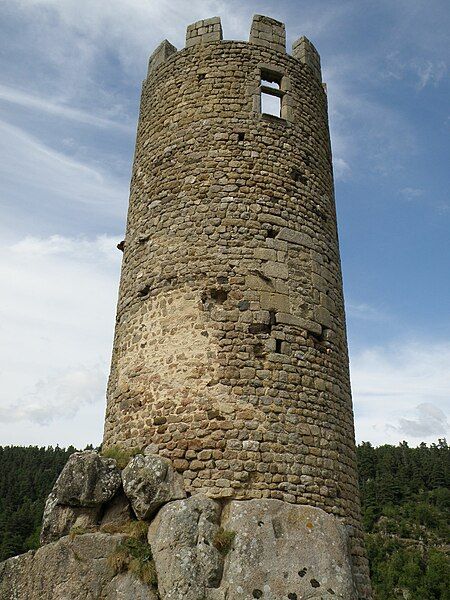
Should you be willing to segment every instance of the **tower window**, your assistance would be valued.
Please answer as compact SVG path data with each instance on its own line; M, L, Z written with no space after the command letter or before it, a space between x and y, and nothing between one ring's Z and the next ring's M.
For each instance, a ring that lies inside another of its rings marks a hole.
M260 89L261 101L260 105L262 114L266 114L282 118L282 112L283 97L285 93L282 89L282 83L283 75L279 73L262 68L260 78Z

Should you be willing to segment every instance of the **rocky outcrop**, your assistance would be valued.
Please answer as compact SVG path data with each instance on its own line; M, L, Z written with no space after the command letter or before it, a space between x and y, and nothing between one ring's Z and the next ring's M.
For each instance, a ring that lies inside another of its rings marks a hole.
M339 520L318 508L290 504L277 500L232 501L225 510L222 519L222 527L236 533L232 548L226 557L220 591L224 593L213 597L232 599L262 598L266 600L279 600L286 597L292 600L308 599L327 600L355 600L357 596L354 588L347 544L346 530Z
M72 506L93 507L101 505L111 499L120 488L121 480L120 472L114 459L101 457L96 451L85 451L72 454L60 475L54 487L53 492L57 498L58 504Z
M101 511L105 503L112 502L121 485L121 475L114 459L104 458L94 451L76 452L70 457L55 484L46 502L40 539L41 544L46 544L57 540L68 533L73 529L88 531L98 526Z
M95 533L77 536L73 538L65 537L56 542L48 544L36 551L12 558L0 564L0 599L5 600L158 600L155 591L128 573L116 575L115 571L108 565L108 557L115 549L124 536Z
M47 544L56 540L70 533L73 528L85 530L89 530L97 526L99 517L100 507L84 508L58 505L58 500L55 494L51 492L47 499L44 511L43 520L40 538L41 545Z
M152 454L139 454L132 459L122 472L123 487L126 495L129 499L136 515L140 519L148 519L164 504L170 501L185 498L185 492L181 475L173 470L171 460Z
M165 600L201 600L207 597L208 588L219 587L222 570L222 556L214 545L214 541L219 529L221 508L218 502L203 496L199 495L190 498L169 503L160 510L150 526L148 536L158 576L158 587L161 598Z
M175 472L169 460L147 452L134 457L121 474L114 462L91 452L83 452L69 460L46 503L41 539L44 546L38 550L8 560L0 565L0 600L244 600L258 598L265 600L364 600L355 591L346 529L340 520L319 508L292 504L277 499L233 500L223 503L200 494L186 498L180 475Z

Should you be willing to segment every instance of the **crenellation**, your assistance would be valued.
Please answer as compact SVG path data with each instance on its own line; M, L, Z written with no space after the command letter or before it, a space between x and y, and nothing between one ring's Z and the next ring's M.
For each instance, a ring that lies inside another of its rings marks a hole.
M189 48L198 44L204 44L210 42L214 42L221 41L223 37L220 17L213 17L208 19L199 21L192 24L187 27L186 36L186 47Z
M308 66L312 70L319 81L321 82L321 69L320 56L313 44L304 36L295 41L292 47L292 56Z
M149 59L148 66L148 76L159 66L165 62L168 58L177 52L177 48L174 46L166 39L158 46L152 54Z

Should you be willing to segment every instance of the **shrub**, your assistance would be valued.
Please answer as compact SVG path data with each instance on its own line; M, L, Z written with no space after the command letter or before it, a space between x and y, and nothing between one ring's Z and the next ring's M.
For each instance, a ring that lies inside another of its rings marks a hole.
M220 553L224 556L228 554L232 547L233 542L235 538L236 533L232 531L227 531L220 527L214 537L213 542L214 545Z

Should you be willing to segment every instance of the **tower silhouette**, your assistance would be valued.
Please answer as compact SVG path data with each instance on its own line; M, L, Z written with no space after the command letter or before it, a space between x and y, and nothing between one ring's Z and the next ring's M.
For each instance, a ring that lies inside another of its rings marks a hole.
M201 492L213 498L243 500L268 498L317 507L343 521L350 532L350 552L358 598L370 598L367 564L362 545L351 396L326 97L317 50L304 36L294 43L291 55L286 53L284 24L258 14L253 20L249 42L223 41L220 18L207 19L187 27L186 47L179 51L165 39L150 57L148 76L143 85L120 287L103 446L142 447L152 443L155 452L172 460L191 495Z

